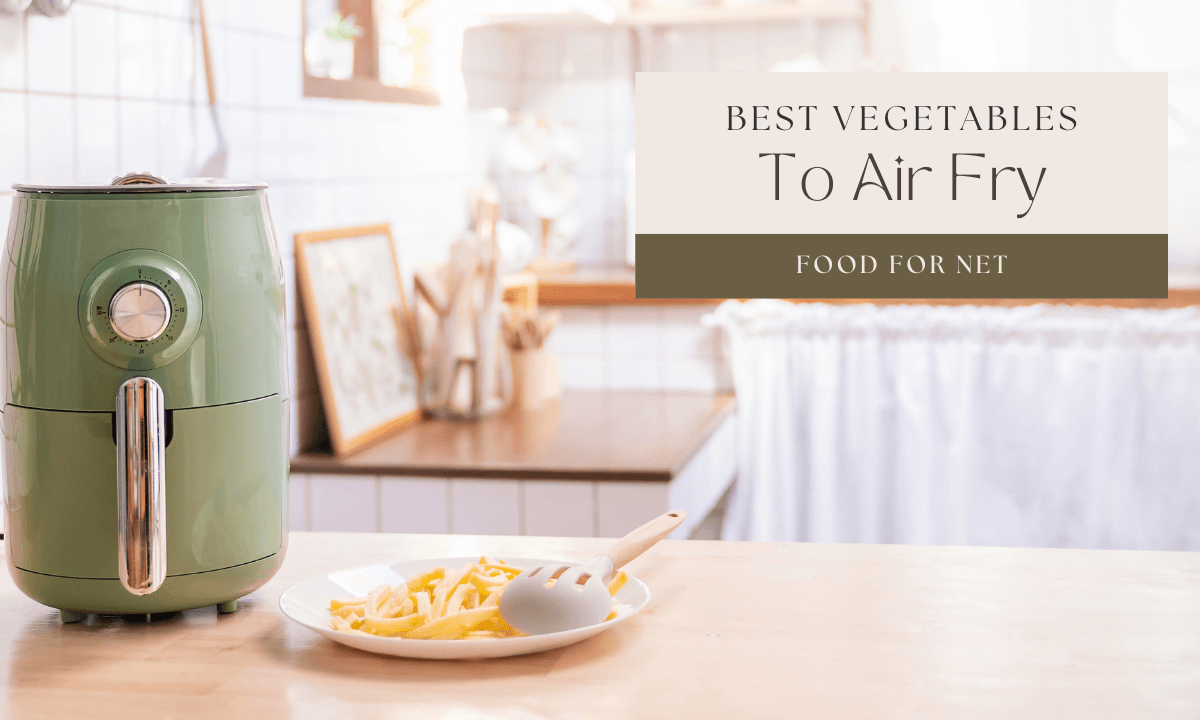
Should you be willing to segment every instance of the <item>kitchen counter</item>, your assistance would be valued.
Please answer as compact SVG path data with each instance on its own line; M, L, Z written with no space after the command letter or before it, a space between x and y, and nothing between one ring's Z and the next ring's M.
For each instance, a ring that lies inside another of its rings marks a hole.
M477 422L425 420L380 443L346 458L337 458L327 453L305 452L292 459L292 472L307 473L429 477L671 481L737 407L732 393L708 394L660 392L565 391L560 399L532 412L511 408Z
M560 399L528 413L512 408L477 422L423 421L350 457L338 458L328 453L307 452L292 459L292 527L300 530L401 532L592 537L619 536L670 510L685 510L689 516L672 537L716 536L720 502L737 475L736 404L732 394L665 392L566 391Z
M282 616L277 597L295 582L336 569L401 559L480 554L588 557L607 546L603 539L293 533L288 558L276 579L244 600L238 613L219 617L211 606L149 624L93 617L78 625L60 625L57 613L23 597L7 579L1 581L4 717L237 718L518 718L906 718L1193 718L1200 714L1200 554L1192 553L666 541L629 566L653 591L650 607L623 625L575 646L531 656L476 662L416 661L376 656L340 646Z

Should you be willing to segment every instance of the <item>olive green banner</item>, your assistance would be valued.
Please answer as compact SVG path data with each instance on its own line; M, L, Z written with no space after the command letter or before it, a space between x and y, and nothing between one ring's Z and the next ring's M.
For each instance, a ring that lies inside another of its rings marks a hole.
M638 234L636 240L636 297L641 298L850 298L873 299L935 298L1167 298L1167 234L811 234Z

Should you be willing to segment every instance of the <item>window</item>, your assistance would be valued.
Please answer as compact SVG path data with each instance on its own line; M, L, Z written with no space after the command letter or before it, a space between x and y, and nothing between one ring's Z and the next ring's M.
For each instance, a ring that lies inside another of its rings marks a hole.
M414 20L413 13L428 0L304 0L303 92L306 97L315 97L434 105L439 104L439 97L428 78L428 61L424 58L430 37L429 31Z

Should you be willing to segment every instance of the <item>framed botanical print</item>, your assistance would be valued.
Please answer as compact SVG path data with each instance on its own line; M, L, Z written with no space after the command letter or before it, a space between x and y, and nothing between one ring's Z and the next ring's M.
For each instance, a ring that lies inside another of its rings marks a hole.
M420 409L416 374L408 342L396 318L409 316L390 229L387 225L370 226L296 234L295 257L300 294L310 334L320 390L334 454L348 455L420 419Z

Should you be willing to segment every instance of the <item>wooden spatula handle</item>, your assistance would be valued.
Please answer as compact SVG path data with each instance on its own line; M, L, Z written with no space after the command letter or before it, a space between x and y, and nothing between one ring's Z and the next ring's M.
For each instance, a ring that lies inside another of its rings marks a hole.
M683 511L671 511L652 520L634 530L619 540L604 554L612 560L614 570L619 569L667 536L681 524L686 517L687 513Z

